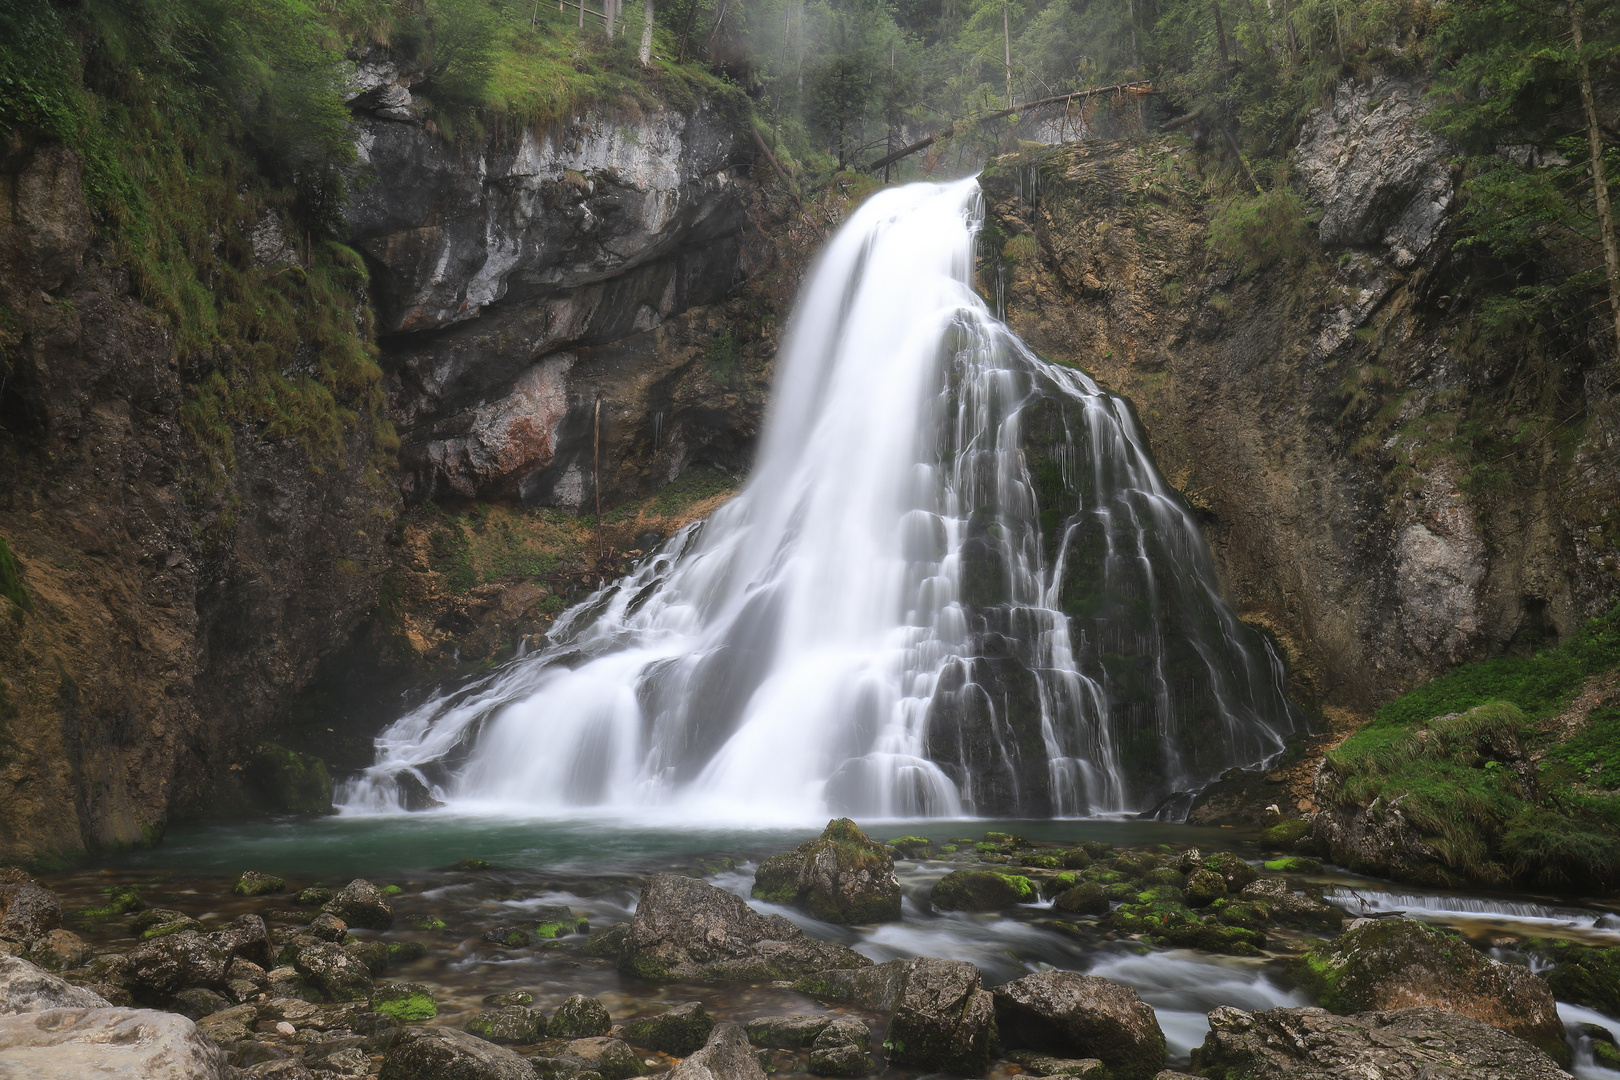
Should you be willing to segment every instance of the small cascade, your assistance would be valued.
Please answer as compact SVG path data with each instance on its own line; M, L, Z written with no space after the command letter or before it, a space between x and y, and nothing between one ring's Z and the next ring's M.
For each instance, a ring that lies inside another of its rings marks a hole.
M378 737L376 764L344 784L338 798L349 811L390 811L421 784L443 801L559 814L583 807L676 808L690 820L801 821L833 813L899 818L942 816L1048 817L1135 813L1279 752L1296 722L1273 650L1220 601L1207 548L1190 516L1156 471L1128 407L1081 372L1041 360L992 316L970 286L981 202L975 181L885 189L871 198L830 243L802 295L787 339L755 473L733 500L559 618L544 647L403 717Z

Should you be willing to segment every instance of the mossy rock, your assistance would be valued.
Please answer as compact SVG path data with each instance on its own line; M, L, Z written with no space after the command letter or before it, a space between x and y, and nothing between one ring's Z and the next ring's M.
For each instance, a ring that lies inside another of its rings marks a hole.
M1203 861L1203 866L1222 875L1229 893L1235 894L1259 878L1259 871L1235 854L1223 852L1206 857Z
M1061 857L1063 869L1072 870L1083 870L1089 868L1095 860L1082 846L1063 850Z
M1106 886L1131 880L1128 876L1117 871L1104 868L1094 867L1084 873L1085 879L1096 883L1102 886Z
M526 991L519 990L487 995L482 1000L482 1004L490 1008L496 1008L515 1005L528 1006L533 1004L533 995Z
M1046 869L1053 870L1062 869L1063 863L1061 855L1052 853L1040 853L1028 852L1019 856L1017 861L1021 866L1034 869Z
M479 858L465 858L452 865L451 870L467 872L488 870L492 868L492 864L487 860Z
M1193 907L1204 907L1227 897L1228 891L1225 878L1216 871L1206 868L1201 868L1186 876L1186 892L1188 904Z
M1212 921L1195 923L1184 923L1166 927L1154 936L1166 944L1180 948L1188 948L1221 954L1243 956L1259 956L1266 943L1266 937L1261 933L1240 927L1226 926Z
M509 1045L531 1044L539 1041L545 1035L545 1019L543 1013L517 1004L477 1012L465 1022L464 1028L467 1032L494 1043Z
M935 908L942 911L992 911L1036 901L1037 895L1033 883L1025 876L985 870L955 870L943 877L933 888L930 899Z
M1093 882L1083 882L1064 892L1055 898L1053 906L1056 910L1068 913L1086 915L1103 915L1109 911L1109 900L1103 887Z
M201 922L187 915L180 918L149 925L139 933L141 941L149 941L188 930L204 931L204 927Z
M1620 947L1565 946L1555 949L1553 955L1556 965L1546 977L1548 984L1558 999L1591 1008L1610 1016L1620 1016Z
M444 921L435 915L426 914L408 917L405 921L407 926L420 931L441 931L447 928Z
M139 912L146 908L146 904L140 893L139 885L114 886L109 890L107 903L81 909L77 914L84 919L104 919Z
M1311 836L1313 831L1313 822L1299 819L1286 819L1261 831L1258 838L1262 846L1273 850L1294 851L1299 842Z
M279 877L250 870L243 872L233 886L232 891L235 896L253 897L281 892L285 887L285 880Z
M388 959L391 964L399 964L413 961L423 958L426 954L426 948L422 943L414 941L387 942Z
M1116 850L1112 844L1099 841L1086 841L1077 845L1089 855L1094 860L1100 860L1111 857Z
M769 902L796 905L822 921L848 925L893 921L901 918L902 892L893 870L893 858L886 846L870 838L848 817L830 821L820 836L790 852L764 859L757 870L751 895Z
M1028 839L1018 834L994 831L984 834L983 842L999 845L1011 850L1017 850L1029 848L1033 846Z
M1113 859L1110 865L1115 871L1133 879L1141 877L1158 866L1158 860L1148 853L1126 852L1118 855Z
M574 1039L606 1036L612 1027L611 1015L600 1000L575 993L558 1006L549 1023L550 1037Z
M1139 904L1170 903L1181 905L1186 903L1186 896L1182 889L1173 886L1157 885L1135 894L1135 901Z
M292 813L315 814L333 814L332 798L333 784L329 768L324 760L271 742L263 742L255 749L247 773L248 778L268 804L275 809Z
M682 1057L692 1054L705 1045L715 1025L714 1019L700 1002L687 1002L653 1016L629 1021L625 1026L626 1038L633 1045Z
M1104 887L1104 893L1110 901L1124 903L1134 902L1140 890L1135 883L1126 881L1120 881Z
M1264 862L1263 866L1266 871L1274 873L1320 873L1323 869L1323 864L1315 859L1302 856L1289 856Z
M1168 867L1159 867L1147 872L1141 879L1144 885L1148 887L1159 886L1168 886L1180 890L1184 888L1187 879L1185 875L1179 871Z
M1246 902L1225 899L1216 901L1205 910L1226 925L1235 926L1264 933L1270 922L1268 914L1258 906Z
M1077 886L1081 882L1080 876L1073 872L1064 872L1040 882L1039 889L1043 899L1051 899Z
M405 1024L417 1023L437 1016L437 1007L430 991L417 983L378 983L371 998L371 1005L374 1010Z
M306 906L316 906L330 902L334 895L331 889L318 885L314 885L299 891L292 899L295 904Z
M932 842L925 837L915 836L904 836L892 840L888 842L889 849L894 856L911 859L919 858L927 854L933 847Z

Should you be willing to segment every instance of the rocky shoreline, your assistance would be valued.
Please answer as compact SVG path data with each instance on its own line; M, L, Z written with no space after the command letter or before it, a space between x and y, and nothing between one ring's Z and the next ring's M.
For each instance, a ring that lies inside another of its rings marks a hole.
M473 858L447 870L444 882L419 890L357 879L336 890L253 872L150 904L139 885L106 886L102 906L67 911L56 893L14 870L0 889L0 1065L33 1076L80 1076L119 1047L113 1075L134 1077L437 1080L616 1080L667 1072L673 1080L763 1080L763 1076L1069 1076L1091 1080L1344 1076L1374 1067L1389 1076L1560 1076L1572 1057L1554 998L1612 1012L1620 1001L1620 950L1522 941L1552 950L1547 978L1492 958L1462 937L1403 918L1349 920L1308 884L1309 861L1291 855L1256 866L1232 853L1034 843L1005 832L943 845L916 836L878 843L846 818L794 852L761 861L752 888L780 907L762 913L737 894L687 872L598 880L599 890L634 890L634 913L598 926L548 892L510 888L497 868ZM876 962L845 944L812 935L782 912L820 912L812 928L902 919L895 862L934 869L931 907L999 914L1040 903L1044 927L1155 957L1178 948L1267 959L1324 1008L1214 1009L1205 1041L1175 1073L1156 1011L1129 986L1078 971L1039 969L1009 980L961 959L915 956ZM468 924L452 898L478 889L504 918ZM1597 1062L1620 1061L1607 1030L1584 1032ZM506 971L543 956L548 975L520 988ZM723 859L706 870L736 874ZM447 969L463 984L447 993Z

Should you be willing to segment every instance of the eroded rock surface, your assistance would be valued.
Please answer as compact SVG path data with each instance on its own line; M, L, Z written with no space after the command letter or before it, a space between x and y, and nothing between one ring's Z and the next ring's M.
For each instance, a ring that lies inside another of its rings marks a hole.
M751 893L758 899L798 905L817 918L833 923L858 924L898 920L901 916L901 890L893 868L893 859L883 844L869 838L851 819L842 818L831 821L818 839L799 846L796 851L770 857L760 864Z
M1066 971L1047 971L1023 977L994 990L997 1029L1004 1046L1026 1048L1074 1059L1099 1058L1119 1080L1146 1080L1165 1065L1166 1040L1153 1011L1133 990L1097 977Z
M981 987L981 974L971 962L921 958L908 962L903 986L891 1016L883 1043L891 1063L944 1071L967 1077L981 1076L988 1066L990 1048L996 1038L996 1011L993 996Z
M98 1008L57 1008L0 1017L0 1074L37 1080L84 1080L87 1076L112 1080L226 1080L232 1074L224 1054L214 1042L200 1034L191 1020L177 1014L143 1009L106 1007Z

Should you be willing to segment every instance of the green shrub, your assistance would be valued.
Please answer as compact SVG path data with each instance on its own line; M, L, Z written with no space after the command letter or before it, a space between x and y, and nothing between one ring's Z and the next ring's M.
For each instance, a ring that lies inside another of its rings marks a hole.
M1241 274L1248 274L1278 261L1293 261L1313 251L1312 216L1305 202L1284 183L1271 190L1254 196L1235 196L1216 212L1209 224L1208 246L1222 258L1236 265Z
M21 570L16 561L6 540L0 536L0 596L4 596L15 605L14 614L20 622L23 614L32 610L32 599L23 586Z

